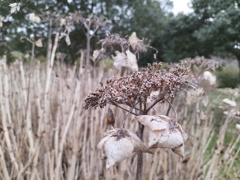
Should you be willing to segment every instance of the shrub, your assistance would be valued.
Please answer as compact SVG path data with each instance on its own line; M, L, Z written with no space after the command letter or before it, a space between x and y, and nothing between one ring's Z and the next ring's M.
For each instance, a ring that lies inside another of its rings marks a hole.
M218 71L217 72L217 77L220 89L221 88L227 88L225 87L232 88L236 88L240 82L239 76L239 72L238 68L226 67Z

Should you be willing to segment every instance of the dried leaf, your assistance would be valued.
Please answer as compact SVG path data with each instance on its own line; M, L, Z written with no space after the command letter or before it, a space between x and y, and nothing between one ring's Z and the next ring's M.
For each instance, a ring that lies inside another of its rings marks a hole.
M167 130L168 128L169 121L171 120L170 118L164 115L141 115L136 117L138 121L142 123L145 126L149 127L151 130L152 131L156 131Z
M8 5L11 7L10 14L11 12L11 14L15 12L20 10L20 3L12 3Z
M40 23L41 21L40 17L36 16L35 13L30 13L29 16L29 20L32 22Z
M97 61L96 60L98 57L100 53L100 51L98 50L94 50L93 55L93 61Z
M60 26L65 26L66 24L66 19L65 18L61 18L60 21Z
M112 57L114 61L114 66L117 67L127 66L127 59L126 61L127 57L124 53L120 53L119 51L115 51L116 56L112 56Z
M129 40L128 40L130 44L133 49L134 50L135 50L137 43L138 45L139 40L136 34L136 32L133 32L129 38Z
M127 57L127 67L133 71L138 71L138 67L136 55L132 53L128 50L126 51Z
M224 98L222 101L226 104L230 106L231 107L236 107L237 103L236 105L236 102L227 98Z
M112 56L112 57L114 61L114 66L117 67L126 67L133 71L137 71L138 69L137 60L135 54L132 53L128 50L127 49L126 54L124 53L120 53L119 51L115 51L116 55L117 56Z
M184 153L184 144L183 144L181 145L180 146L173 149L172 150L174 153L182 157L183 159L185 154Z
M215 85L216 83L216 76L209 71L205 71L203 74L203 79L207 80L208 81L210 85Z
M173 149L177 147L178 147L184 143L184 139L186 139L186 136L181 133L179 129L175 128L177 129L169 130L167 130L163 132L155 132L159 134L157 141L157 145L156 143L155 147L165 148L169 148Z
M42 40L41 39L37 39L39 40L35 41L35 45L38 47L43 47Z

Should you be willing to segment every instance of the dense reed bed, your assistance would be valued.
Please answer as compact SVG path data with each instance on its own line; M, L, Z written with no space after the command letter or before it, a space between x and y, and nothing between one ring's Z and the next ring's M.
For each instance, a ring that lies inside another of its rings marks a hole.
M57 63L53 66L36 62L24 65L20 60L8 67L2 58L0 66L0 134L1 138L0 145L0 179L21 179L32 180L41 179L49 180L58 179L75 180L80 179L93 180L98 178L98 173L101 166L101 153L97 149L97 144L103 136L106 128L105 116L107 112L107 107L87 110L83 109L84 99L91 91L98 87L100 81L104 81L109 77L117 74L116 70L99 68L93 73L89 71L80 71L74 66L70 67ZM214 122L218 120L214 115L212 102L208 102L208 106L203 106L201 97L191 103L186 103L186 93L182 93L173 103L178 115L178 121L189 134L189 138L186 144L186 155L184 160L166 149L157 149L153 155L144 153L143 179L171 179L175 180L196 179L229 179L240 178L239 165L240 133L230 127L234 122L231 116L225 116L219 131L214 130ZM135 179L137 158L135 156L120 163L106 171L105 179ZM136 132L138 125L133 116L111 105L116 119L116 126L121 126L122 119L127 119L124 126ZM161 104L151 111L152 114L166 114L169 104ZM230 130L232 138L230 142L224 143L225 136ZM170 117L175 118L175 114L171 112ZM145 138L147 138L147 131L145 131Z

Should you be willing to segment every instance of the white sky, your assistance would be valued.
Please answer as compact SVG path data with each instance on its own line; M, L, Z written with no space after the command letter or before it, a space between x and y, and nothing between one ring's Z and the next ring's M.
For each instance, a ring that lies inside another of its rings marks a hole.
M173 8L173 13L176 14L180 12L184 12L185 14L190 12L192 11L188 6L188 2L189 4L191 0L172 0L173 2L174 7Z

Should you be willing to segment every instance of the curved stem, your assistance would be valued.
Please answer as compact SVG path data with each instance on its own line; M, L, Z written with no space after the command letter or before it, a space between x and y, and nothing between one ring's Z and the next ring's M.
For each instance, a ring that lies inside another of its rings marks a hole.
M146 110L146 114L147 114L149 110L153 108L157 103L163 100L164 100L164 96L161 96L153 102Z
M125 111L126 111L132 114L138 116L136 115L140 115L138 114L133 112L127 109L120 106L116 103L112 101L110 101L111 104L124 110Z

